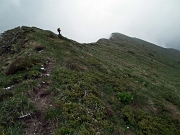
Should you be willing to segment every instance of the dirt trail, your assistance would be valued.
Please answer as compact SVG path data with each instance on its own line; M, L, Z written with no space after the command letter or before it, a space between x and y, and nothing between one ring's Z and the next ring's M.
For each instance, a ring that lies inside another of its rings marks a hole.
M36 106L37 110L37 112L33 112L35 113L29 115L28 117L24 119L24 123L26 126L23 130L23 134L28 135L52 135L53 133L53 131L56 126L57 125L52 125L54 124L43 120L43 113L47 111L48 108L52 108L54 106L51 104L52 94L47 92L50 86L49 85L47 82L43 82L42 79L43 78L38 78L39 84L38 88L33 91L30 96L30 99L32 103ZM45 71L42 75L42 77L49 77L51 76L51 72L53 67L56 61L52 60L45 66Z

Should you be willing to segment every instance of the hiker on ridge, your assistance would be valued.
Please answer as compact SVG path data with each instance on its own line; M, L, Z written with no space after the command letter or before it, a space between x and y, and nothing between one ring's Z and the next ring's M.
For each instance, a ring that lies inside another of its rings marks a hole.
M59 27L57 30L59 32L59 36L61 31Z

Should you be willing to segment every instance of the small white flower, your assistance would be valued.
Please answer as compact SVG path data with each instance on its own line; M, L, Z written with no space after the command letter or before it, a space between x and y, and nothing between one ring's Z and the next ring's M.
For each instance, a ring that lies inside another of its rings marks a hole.
M126 128L129 129L129 127Z

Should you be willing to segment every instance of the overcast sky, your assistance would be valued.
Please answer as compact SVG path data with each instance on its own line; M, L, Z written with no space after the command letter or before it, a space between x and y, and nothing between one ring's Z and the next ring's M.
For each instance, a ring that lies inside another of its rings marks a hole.
M109 38L111 33L118 32L124 34L128 36L139 38L164 47L180 49L180 0L0 0L0 33L6 30L11 29L15 27L24 25L27 26L33 26L38 27L42 29L50 30L56 33L57 28L60 27L62 31L62 35L82 43L96 42L99 38Z

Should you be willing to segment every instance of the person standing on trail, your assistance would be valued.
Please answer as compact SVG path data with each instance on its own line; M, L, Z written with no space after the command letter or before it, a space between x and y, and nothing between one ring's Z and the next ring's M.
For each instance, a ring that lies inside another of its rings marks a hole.
M61 31L59 27L57 30L59 32L59 36Z

